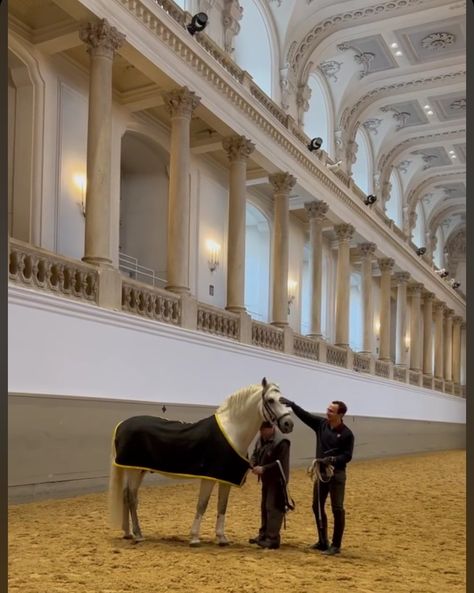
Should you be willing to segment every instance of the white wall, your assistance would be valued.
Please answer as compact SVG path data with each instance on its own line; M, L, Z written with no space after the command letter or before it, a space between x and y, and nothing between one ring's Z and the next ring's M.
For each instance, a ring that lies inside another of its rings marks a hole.
M374 417L409 419L465 423L466 399L393 382L383 381L371 376L365 377L342 369L239 344L220 338L98 308L94 306L11 286L9 292L9 392L130 399L160 402L218 405L226 396L238 389L261 380L263 376L280 384L283 394L314 412L324 412L329 399L339 397L347 403L350 414Z

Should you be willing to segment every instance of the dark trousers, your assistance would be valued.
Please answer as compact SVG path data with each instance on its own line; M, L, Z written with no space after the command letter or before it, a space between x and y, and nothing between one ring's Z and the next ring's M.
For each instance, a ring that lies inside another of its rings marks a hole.
M327 516L325 512L325 505L328 493L330 496L331 507L334 519L334 528L333 532L332 545L340 548L345 525L345 512L343 504L344 500L346 476L345 470L336 470L332 478L327 482L322 482L316 479L313 488L313 501L312 508L315 516L319 539L320 542L328 543L327 530Z
M262 481L261 514L261 526L259 530L259 538L267 540L279 544L280 542L280 532L284 516L284 499L280 482L269 482L267 483Z

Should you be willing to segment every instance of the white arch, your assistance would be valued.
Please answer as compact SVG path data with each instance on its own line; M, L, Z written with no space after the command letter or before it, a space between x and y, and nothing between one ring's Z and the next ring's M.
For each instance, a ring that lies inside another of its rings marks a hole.
M392 219L399 228L402 228L403 222L403 198L402 187L399 173L394 167L390 176L391 189L390 192L390 196L386 204L386 213L388 217Z
M234 41L234 58L238 65L252 75L256 84L276 102L280 100L279 72L280 54L278 36L272 14L266 3L261 0L239 0L243 10L243 16L240 22L240 31ZM263 53L260 46L256 45L265 38L268 45ZM262 32L266 33L265 37Z
M373 163L371 146L370 141L364 129L359 126L356 135L356 141L358 145L357 156L356 162L352 166L352 176L355 182L363 192L370 194L372 190L373 168Z
M415 227L413 231L413 241L418 247L426 246L426 223L425 214L423 206L421 202L417 202L415 209L417 215Z
M311 137L320 137L324 140L322 147L332 159L334 156L334 124L335 118L333 101L326 80L316 71L309 74L308 81L308 85L311 90L311 97L309 103L309 110L304 114L303 125L306 134ZM321 108L321 102L323 106L323 111Z

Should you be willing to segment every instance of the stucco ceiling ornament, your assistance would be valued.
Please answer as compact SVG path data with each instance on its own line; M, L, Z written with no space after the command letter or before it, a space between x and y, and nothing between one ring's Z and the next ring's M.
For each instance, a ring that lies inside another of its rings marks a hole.
M421 150L417 150L410 153L410 154L414 155L421 156L424 163L423 170L426 170L433 166L435 161L439 158L438 155L434 154L425 153L425 152Z
M359 73L361 79L370 74L370 69L371 65L375 59L376 54L372 52L361 52L357 47L352 45L349 43L342 43L337 45L338 50L343 52L344 51L351 50L355 52L354 59L355 62L363 66L363 70Z
M422 201L428 205L430 205L432 200L433 195L434 194L430 192L430 193L425 194L422 199Z
M384 113L391 111L393 112L393 117L397 122L396 130L398 131L402 129L406 126L411 114L410 112L400 111L392 106L387 106L379 108Z
M362 123L362 125L368 132L372 132L375 135L379 134L378 133L378 129L381 124L383 120L378 118L371 118Z
M406 174L409 166L412 162L411 160L402 160L396 167L398 171L402 172L402 173Z
M334 82L338 82L337 73L341 70L342 63L334 60L328 60L320 63L319 68L326 78L334 80Z
M454 34L446 32L435 32L423 38L421 42L421 46L425 49L439 50L444 49L454 43L457 37Z
M449 108L456 111L466 111L467 103L466 98L462 98L464 99L459 99L454 101L450 103Z

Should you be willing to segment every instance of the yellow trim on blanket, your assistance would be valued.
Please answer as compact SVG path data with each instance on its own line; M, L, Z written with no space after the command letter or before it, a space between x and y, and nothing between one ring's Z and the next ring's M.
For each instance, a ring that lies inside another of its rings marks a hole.
M238 450L237 452L237 450L232 442L229 438L225 431L217 414L214 414L217 423L223 435L228 443L237 455L247 462L249 461L247 457L242 456Z
M113 465L120 468L127 469L147 471L153 473L159 473L168 477L173 478L183 478L204 479L233 486L240 487L245 483L247 473L245 474L240 484L238 485L232 482L221 480L207 476L203 476L191 474L187 474L168 472L160 470L152 469L139 466L130 466L118 464L114 459Z

